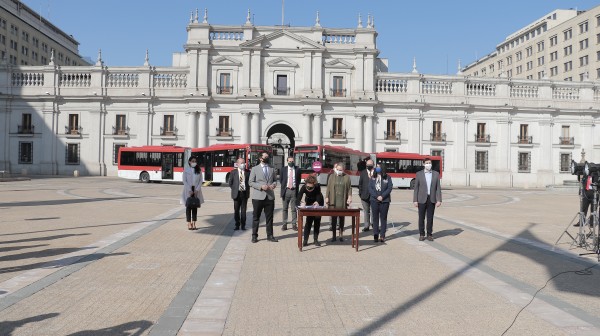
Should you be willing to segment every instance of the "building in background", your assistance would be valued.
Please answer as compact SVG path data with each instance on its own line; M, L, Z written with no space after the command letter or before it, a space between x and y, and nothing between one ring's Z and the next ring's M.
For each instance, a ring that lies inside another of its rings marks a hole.
M579 160L583 149L589 161L600 160L600 133L593 131L600 112L600 86L589 80L578 82L454 76L432 76L419 73L415 64L411 73L387 73L387 60L378 57L377 32L370 17L364 22L360 17L356 28L327 28L320 26L318 14L314 26L305 27L253 26L249 12L244 25L209 25L206 11L203 17L193 16L187 26L188 36L184 52L174 54L172 67L153 67L148 54L142 66L105 67L99 54L96 63L90 66L58 66L54 61L48 66L0 66L0 120L6 120L0 126L0 169L18 173L72 175L75 170L84 175L117 175L116 154L121 146L170 145L197 147L226 143L261 143L288 149L298 144L323 144L344 146L367 152L393 151L422 153L443 156L444 185L519 186L542 187L574 178L568 173L571 159Z
M494 52L466 66L462 71L464 75L476 77L497 77L518 78L538 80L545 79L571 81L582 81L600 78L600 5L587 11L569 10L556 10L530 24L509 36L497 46Z
M79 44L74 38L61 30L20 1L16 0L0 0L0 59L11 65L48 65L53 51L56 65L74 66L89 65L79 54L78 48Z

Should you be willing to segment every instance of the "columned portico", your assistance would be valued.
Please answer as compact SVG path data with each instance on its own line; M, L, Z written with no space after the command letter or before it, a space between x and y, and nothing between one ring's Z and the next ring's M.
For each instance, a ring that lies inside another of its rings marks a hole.
M322 119L322 114L320 113L316 113L315 115L314 113L313 126L314 131L313 136L313 143L316 144L320 145L323 143L322 140L323 135L322 130L323 130Z
M354 115L355 119L354 131L355 135L355 145L357 146L354 148L360 151L363 151L364 147L363 140L363 136L364 132L363 127L363 123L364 115L360 114Z
M193 148L198 146L198 137L199 139L198 130L198 111L187 111L187 125L188 127L186 137L187 146Z
M366 115L365 118L365 124L364 139L365 137L364 146L364 151L369 153L374 152L373 141L373 127L374 123L373 120L374 116L372 115Z
M208 146L208 129L207 116L208 112L206 111L199 111L199 124L198 141L199 139L198 146L200 147L204 147Z
M260 138L262 133L261 126L261 113L260 111L256 111L251 113L252 114L251 127L251 143L255 143L256 144L261 143L261 142Z
M241 127L240 134L241 142L244 143L249 143L250 141L249 131L249 127L250 123L249 120L251 116L251 113L247 111L242 111L240 114L240 123Z
M311 144L311 134L312 124L311 117L312 119L312 114L308 113L303 113L303 125L302 142L305 144Z

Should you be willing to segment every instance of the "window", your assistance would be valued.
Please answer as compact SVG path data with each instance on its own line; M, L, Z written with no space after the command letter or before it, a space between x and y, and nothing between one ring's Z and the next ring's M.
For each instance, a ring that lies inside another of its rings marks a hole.
M580 50L582 50L587 49L589 45L588 40L589 39L584 39L579 42Z
M22 121L21 125L18 126L18 133L23 134L33 134L34 132L33 126L32 123L32 114L28 113L23 113L22 116Z
M288 80L287 75L277 75L276 78L276 82L275 95L289 95L289 93Z
M19 150L18 163L21 164L32 164L33 162L33 143L31 142L19 142Z
M6 20L5 19L1 19L0 17L0 27L5 30L6 30L7 24Z
M488 151L476 151L475 154L475 161L476 159L475 166L475 172L488 172Z
M565 62L564 65L564 71L567 72L572 70L572 61L568 61L570 62Z
M332 96L337 97L345 97L346 95L346 90L344 89L343 80L344 78L341 76L333 76Z
M561 153L560 156L560 172L563 173L570 172L571 157L571 153Z
M490 73L493 73L494 71L494 64L490 64L489 67Z
M37 37L32 37L32 43L37 49L39 46L39 39L35 38Z
M553 35L555 36L550 37L550 46L555 46L558 42L558 40L557 35Z
M551 68L550 67L551 76L556 76L558 73L558 68L559 67L555 66Z
M219 85L217 88L217 93L220 94L232 94L233 90L233 88L231 84L231 74L229 73L220 73L219 80Z
M526 49L527 57L528 57L532 56L533 52L533 48L531 47L527 47Z
M519 152L518 155L518 172L521 173L530 173L531 169L531 153L529 152Z
M516 60L518 61L522 60L522 52L520 51L516 53Z
M232 131L230 128L230 123L229 116L219 116L219 127L217 135L220 136L231 136Z
M29 35L26 31L22 31L22 39L27 42L29 42Z
M10 43L10 48L14 50L17 50L18 48L18 44L15 40L14 42L11 38Z
M519 143L524 144L529 144L532 142L531 139L528 134L528 124L522 124L520 125L519 138Z
M433 121L432 128L433 131L431 135L431 141L445 141L444 136L442 132L442 121Z
M69 114L69 121L67 133L70 134L79 134L80 130L79 125L79 115L77 114Z
M532 70L533 68L533 61L528 61L526 65L527 65L527 70Z
M588 65L589 61L589 59L587 55L585 56L583 56L579 58L580 62L580 67Z
M512 56L508 56L506 60L507 60L507 65L511 65L512 63Z
M537 45L537 51L540 52L544 51L545 46L544 45L544 41L540 41L542 42L538 42Z
M164 115L163 124L161 135L164 135L171 136L175 135L174 120L174 115Z
M333 121L332 138L344 138L343 121L343 119L341 118L333 118Z
M1 34L0 35L0 42L2 45L6 45L6 36Z
M585 33L588 31L588 22L586 21L580 24L579 25L579 32L580 34Z
M554 61L556 61L558 57L558 52L556 51L550 53L551 62Z
M521 74L522 72L522 66L520 65L516 67L516 70L517 74Z
M431 149L430 151L430 155L433 156L437 156L441 157L442 161L442 171L444 171L444 165L445 167L444 160L444 154L445 154L443 149Z
M539 79L543 79L545 75L545 73L542 69L542 71L539 71L537 74L537 78Z
M78 143L68 143L66 149L66 157L65 164L70 165L76 165L80 163L80 147Z
M597 26L600 26L600 16L597 16L596 18Z
M489 138L486 134L486 123L477 123L477 129L476 138L476 142L489 142Z
M122 114L118 114L117 116L116 114L116 124L114 134L119 135L124 135L128 134L127 130L126 115Z
M572 81L572 77L567 77L563 80L566 81Z
M544 65L544 56L540 56L542 57L539 57L537 61L538 61L538 66L540 66Z
M118 157L119 149L123 147L126 147L126 144L119 144L115 143L114 145L113 143L113 164L116 165L118 164Z
M563 125L561 128L561 136L559 140L561 145L573 145L574 143L573 139L570 136L570 126L568 125Z
M387 122L387 130L385 134L385 138L388 140L398 140L399 134L397 134L396 129L396 120L388 119Z
M47 59L44 55L43 57L42 55L41 60L42 65L47 65L48 63Z
M10 30L12 35L17 35L18 33L18 28L12 24L11 23Z
M511 78L513 74L513 70L511 69L509 70L507 70L507 77L510 78Z
M565 41L571 39L572 37L572 30L570 29L567 30L563 32L564 39Z
M567 56L572 54L572 46L570 45L564 48L564 56Z
M597 42L595 43L600 44L600 33L596 35L596 40Z
M24 46L22 46L21 50L23 55L26 56L28 56L28 48Z

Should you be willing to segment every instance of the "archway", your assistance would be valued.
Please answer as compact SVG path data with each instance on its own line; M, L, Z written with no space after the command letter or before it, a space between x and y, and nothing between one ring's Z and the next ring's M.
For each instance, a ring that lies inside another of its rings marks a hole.
M267 144L273 146L273 166L278 169L283 166L284 161L286 160L288 156L292 155L293 148L295 147L295 142L294 140L295 134L292 128L285 124L274 124L268 131L267 134Z

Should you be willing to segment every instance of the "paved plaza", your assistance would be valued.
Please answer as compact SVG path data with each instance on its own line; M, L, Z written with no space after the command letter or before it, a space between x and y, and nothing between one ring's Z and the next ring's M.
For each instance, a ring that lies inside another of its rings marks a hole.
M267 242L264 226L259 230L259 243L251 244L251 231L233 231L232 205L228 188L221 186L203 187L206 202L199 211L198 231L187 231L183 206L179 205L181 184L147 184L104 177L44 178L0 183L0 335L501 335L508 329L506 335L600 335L600 271L596 256L580 257L581 249L570 247L570 239L566 234L555 248L554 244L578 210L578 196L571 190L485 189L445 188L443 204L436 212L435 242L418 242L417 218L410 190L393 190L389 219L391 223L386 243L374 243L371 234L361 232L360 249L355 253L349 240L330 244L329 218L324 218L319 247L310 245L299 253L295 230L281 231L281 200L276 201L275 230L279 243ZM251 201L247 227L251 227Z

